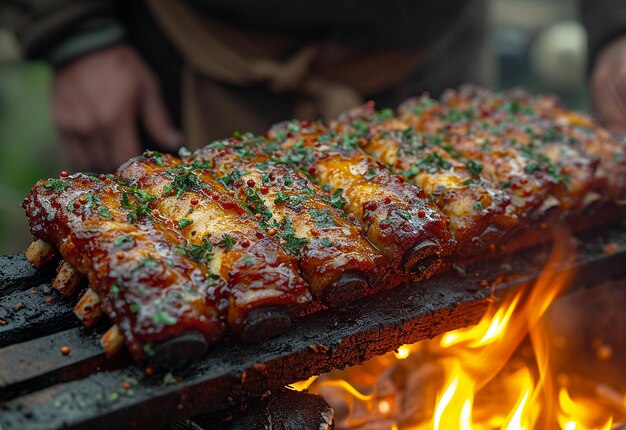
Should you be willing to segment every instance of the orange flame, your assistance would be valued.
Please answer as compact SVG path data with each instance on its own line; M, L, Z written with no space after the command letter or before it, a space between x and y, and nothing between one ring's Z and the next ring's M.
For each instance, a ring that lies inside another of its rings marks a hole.
M497 306L492 304L480 322L474 326L448 332L433 340L399 347L394 353L371 360L365 365L316 377L292 385L296 389L306 389L324 396L338 414L337 428L356 428L372 421L380 423L379 428L402 430L497 429L511 430L556 428L565 430L612 429L613 417L592 397L573 399L568 390L551 372L548 335L541 320L551 304L569 283L573 274L567 267L574 254L571 241L564 234L556 240L550 259L529 292L519 291L512 296L503 298ZM413 382L419 390L410 394L420 400L410 399L421 407L407 417L403 408L411 412L411 401L389 388L392 369L416 369L406 378L404 391L409 391ZM612 392L613 404L626 413L626 400L621 394ZM518 359L519 350L530 346L534 354L530 363Z

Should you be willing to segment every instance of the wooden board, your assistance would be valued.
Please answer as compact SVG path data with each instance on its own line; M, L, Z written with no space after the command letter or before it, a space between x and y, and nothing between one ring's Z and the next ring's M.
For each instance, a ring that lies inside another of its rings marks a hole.
M168 374L145 376L143 369L133 365L111 370L99 369L103 364L101 353L94 346L96 339L85 341L81 328L60 332L45 341L37 339L0 349L0 365L11 368L16 361L23 367L12 367L24 376L16 378L9 369L3 373L0 389L7 401L1 405L0 420L3 429L72 427L77 428L142 428L159 427L199 413L223 409L295 381L305 379L312 375L360 363L373 356L386 353L405 343L411 343L477 322L483 314L490 296L501 295L526 285L538 276L550 250L545 247L507 256L504 260L472 265L464 269L466 276L461 278L456 272L448 272L416 285L408 285L360 300L342 309L322 311L296 321L289 332L262 345L245 345L230 340L212 349L206 357L186 369ZM620 225L581 235L574 288L586 288L607 280L626 277L626 226ZM66 357L57 357L60 337L75 351ZM47 358L41 354L42 343L52 342ZM30 362L34 369L26 370Z

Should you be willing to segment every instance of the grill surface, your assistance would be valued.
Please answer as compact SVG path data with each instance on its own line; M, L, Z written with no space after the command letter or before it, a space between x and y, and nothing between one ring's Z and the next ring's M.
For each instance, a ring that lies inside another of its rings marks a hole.
M149 377L125 355L114 361L105 358L99 345L97 334L85 334L72 313L73 300L64 298L51 288L51 272L37 273L29 268L22 255L0 257L0 358L0 425L3 429L52 428L66 426L74 428L114 428L157 427L200 413L219 410L312 375L360 363L373 356L388 352L405 343L411 343L477 322L484 312L491 296L498 298L535 280L549 254L549 245L505 256L501 260L470 265L464 268L465 277L459 275L460 270L443 273L418 285L408 285L360 300L344 308L319 312L296 321L289 332L262 345L244 345L232 340L216 346L199 362L171 374L156 374ZM574 289L591 287L601 282L626 276L626 224L617 224L579 235ZM71 346L70 356L62 356L59 350L62 345ZM125 382L130 384L130 389L122 388Z

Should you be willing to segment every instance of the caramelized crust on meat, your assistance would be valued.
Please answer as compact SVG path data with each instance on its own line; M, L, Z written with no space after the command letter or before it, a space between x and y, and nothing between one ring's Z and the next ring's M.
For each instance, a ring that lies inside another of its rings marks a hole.
M109 179L101 180L80 174L68 178L39 181L31 190L23 205L28 216L32 234L56 247L67 262L88 278L90 287L97 292L105 312L120 329L129 350L137 361L143 362L152 355L158 343L169 340L190 331L199 331L209 343L216 341L224 332L222 297L224 285L220 280L208 280L202 267L173 249L174 236L157 221L151 220L148 212L140 213L142 203Z
M279 241L285 249L298 257L299 266L313 296L327 305L339 305L363 295L366 288L384 277L384 256L362 237L360 227L356 221L350 222L341 208L346 204L337 195L331 196L309 180L286 165L276 161L272 156L260 152L259 139L248 136L215 142L195 152L192 158L199 162L246 206L255 216L266 233Z
M186 242L181 246L186 253L208 267L211 272L225 279L228 284L228 325L234 332L240 332L248 322L247 318L252 310L273 307L287 308L292 315L299 315L306 305L310 305L311 297L297 270L297 261L273 241L262 234L256 222L236 200L229 196L223 186L215 181L203 170L194 165L184 165L180 159L165 154L151 153L150 157L139 157L132 159L118 169L117 177L153 197L152 206L158 216L185 237Z
M494 130L506 130L507 137L520 148L530 161L526 170L536 172L543 172L556 182L553 192L561 204L562 209L576 211L583 205L585 196L593 189L606 188L596 173L599 161L598 154L586 149L583 140L588 140L610 147L619 141L610 138L609 133L603 138L598 135L590 136L591 132L587 133L587 139L581 139L580 129L568 129L562 115L569 114L583 119L582 115L560 109L554 98L537 96L533 97L522 91L511 91L504 93L489 91L467 85L457 92L448 92L444 99L446 104L465 111L481 109L486 116L484 121L487 126ZM591 121L587 118L589 129L592 125Z
M506 208L510 201L509 197L494 184L485 178L481 177L482 165L468 160L444 145L438 136L419 133L394 117L390 111L375 111L372 103L345 113L331 125L336 132L358 140L365 151L390 167L393 172L403 175L411 182L423 188L428 196L450 220L450 230L457 242L457 254L461 256L473 255L480 250L493 244L516 224L516 220L505 213Z
M393 268L401 273L411 273L414 279L425 279L437 270L443 257L453 252L455 242L448 229L448 220L427 197L422 189L406 182L403 177L391 174L384 165L358 148L358 142L345 136L337 136L319 123L310 124L294 122L278 124L270 130L269 137L275 141L266 148L276 153L276 145L284 154L281 159L296 166L314 178L333 195L341 195L346 202L345 210L361 222L367 237L377 248L384 252Z

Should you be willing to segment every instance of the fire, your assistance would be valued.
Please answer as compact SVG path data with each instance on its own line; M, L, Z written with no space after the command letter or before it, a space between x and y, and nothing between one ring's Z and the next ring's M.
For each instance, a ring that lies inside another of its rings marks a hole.
M553 429L571 430L612 429L615 413L626 415L626 398L607 385L597 385L594 393L584 392L564 375L555 375L551 366L550 337L542 319L551 304L569 283L573 274L566 269L568 260L575 255L570 240L564 237L556 242L552 254L540 277L529 290L495 301L478 324L472 327L451 331L431 340L399 347L395 352L372 360L363 365L294 384L293 388L323 395L335 410L338 418L337 429L357 428L409 430L492 430Z

